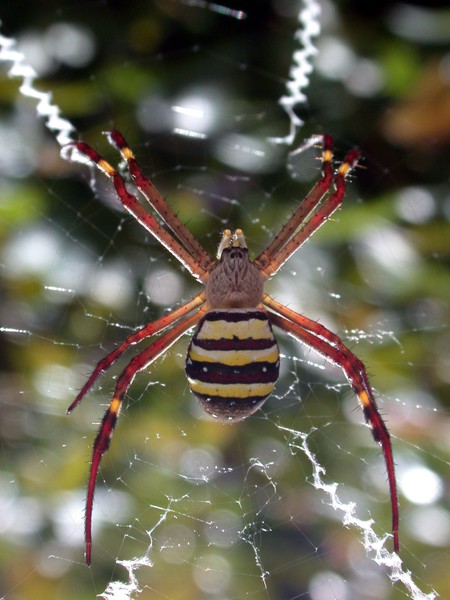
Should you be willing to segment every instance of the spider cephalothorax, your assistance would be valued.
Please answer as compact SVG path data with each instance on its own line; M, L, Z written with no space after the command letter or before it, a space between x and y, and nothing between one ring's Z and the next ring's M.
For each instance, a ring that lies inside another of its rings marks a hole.
M248 251L243 231L239 229L232 235L230 230L224 230L218 251L218 261L212 268L205 286L206 300L211 308L250 308L258 306L263 300L264 277L261 272L249 258Z
M91 562L92 535L91 530L93 502L96 479L102 457L109 445L124 397L136 374L147 367L187 331L197 326L187 352L186 371L190 388L207 412L220 419L230 421L243 419L259 408L273 390L279 375L279 352L272 328L277 327L318 352L328 360L340 366L357 396L365 417L372 429L374 439L381 444L386 465L390 491L394 545L395 552L399 549L398 526L399 516L393 457L389 433L381 416L363 364L344 344L339 337L315 321L293 311L264 293L264 284L329 217L342 203L345 190L345 179L360 157L356 148L350 151L334 174L331 136L323 135L322 176L271 242L254 260L250 260L243 232L238 228L233 235L228 229L223 233L218 252L218 260L213 260L172 210L153 185L143 174L131 150L120 132L112 131L108 139L122 154L135 185L168 228L164 227L127 189L123 177L94 150L83 142L75 142L68 147L86 157L112 180L118 196L126 210L152 235L175 256L194 277L205 285L205 289L193 299L161 318L146 325L130 335L100 362L68 410L72 411L87 393L99 376L133 345L152 336L159 336L129 362L117 380L114 393L94 442L87 494L85 528L87 565Z

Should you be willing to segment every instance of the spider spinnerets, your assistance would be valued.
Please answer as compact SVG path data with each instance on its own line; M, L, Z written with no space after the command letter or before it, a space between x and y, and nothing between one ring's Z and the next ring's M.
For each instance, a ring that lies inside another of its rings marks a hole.
M83 142L72 142L67 148L87 158L112 180L118 197L126 210L180 262L205 288L196 297L159 319L147 324L131 334L98 363L92 374L68 409L72 411L91 388L99 376L133 345L154 336L159 336L129 362L117 379L115 390L94 442L88 484L85 521L86 563L91 564L92 542L92 515L95 486L102 457L108 448L125 395L137 373L145 369L191 328L196 327L187 352L186 369L189 387L208 413L223 421L235 421L247 417L258 409L272 392L279 375L279 350L271 327L276 326L341 368L354 391L375 439L382 447L389 482L394 550L399 551L399 515L393 456L389 432L380 413L363 364L347 347L338 336L317 322L293 311L264 293L264 284L292 255L341 205L345 191L345 178L358 162L359 151L353 148L334 172L333 166L332 139L328 134L322 137L322 176L266 248L255 259L250 260L243 230L223 232L216 259L212 259L143 173L123 136L117 130L107 134L111 144L118 149L126 163L134 184L165 225L161 224L128 190L122 176L92 148Z

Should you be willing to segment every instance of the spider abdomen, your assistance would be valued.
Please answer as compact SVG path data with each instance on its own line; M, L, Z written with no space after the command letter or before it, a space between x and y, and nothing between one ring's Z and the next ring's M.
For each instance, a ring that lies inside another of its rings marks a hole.
M186 361L186 372L190 388L207 412L220 419L234 421L243 419L257 410L272 392L279 375L279 350L266 312L258 309L215 309L209 311L200 321L188 349Z

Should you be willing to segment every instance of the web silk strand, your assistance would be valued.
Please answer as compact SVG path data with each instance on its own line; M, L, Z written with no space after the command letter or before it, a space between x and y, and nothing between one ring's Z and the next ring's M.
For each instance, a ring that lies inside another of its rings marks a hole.
M307 98L303 90L309 86L309 77L313 70L312 59L317 53L317 48L312 41L320 34L320 6L318 0L303 0L302 7L298 16L300 26L295 35L295 40L299 42L302 48L294 52L292 58L293 64L290 70L290 77L286 85L288 92L277 101L289 117L290 125L289 133L284 137L273 137L271 141L278 144L293 145L298 130L303 126L304 122L295 112L295 107L306 102Z

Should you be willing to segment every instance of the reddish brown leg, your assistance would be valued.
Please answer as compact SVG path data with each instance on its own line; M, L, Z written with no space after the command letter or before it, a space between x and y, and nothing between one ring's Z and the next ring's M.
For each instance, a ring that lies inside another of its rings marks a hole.
M192 256L201 266L207 270L212 265L213 261L195 237L173 211L154 185L148 178L144 176L137 161L133 153L122 134L116 130L107 133L110 143L119 150L123 158L127 163L128 169L137 187L152 207L160 216L178 238Z
M335 189L334 193L329 196L303 224L300 228L285 244L275 255L269 257L270 261L262 270L263 275L268 278L277 272L278 270L307 239L326 222L326 221L339 207L342 203L345 192L345 178L357 163L360 154L357 149L353 149L347 155L339 167L336 175L334 179ZM317 207L320 197L316 203ZM286 226L289 227L289 220ZM327 152L331 153L330 148Z
M272 257L276 255L285 244L294 234L297 229L305 220L311 212L315 209L332 185L333 178L332 157L333 159L332 144L332 139L330 135L325 135L323 138L322 163L322 177L314 186L307 196L302 200L294 214L292 215L272 241L265 249L255 260L256 265L260 268L266 267L270 262Z
M164 352L189 329L198 322L206 309L202 308L195 313L187 317L154 342L134 358L130 362L119 377L116 384L114 395L104 416L93 446L92 459L90 469L86 504L85 527L86 555L86 562L89 566L91 562L92 536L92 514L94 494L96 481L102 457L108 449L121 407L124 396L137 373L149 366L154 360Z
M270 321L293 337L315 350L342 369L358 398L366 420L371 426L374 439L381 445L386 466L389 484L392 516L392 527L395 552L399 553L399 516L398 499L392 447L388 430L380 414L363 364L343 343L340 338L321 325L294 312L266 296L263 301L265 305L287 317L270 312Z
M200 306L205 302L205 294L202 292L192 300L163 317L146 325L142 328L128 336L118 347L100 361L87 381L75 399L67 410L68 415L79 404L101 374L111 367L114 362L126 351L133 345L138 343L143 340L158 333L171 325L176 321L185 316Z
M136 220L170 252L176 257L195 278L205 283L209 273L204 268L200 266L184 247L165 229L158 222L151 214L147 212L144 208L132 194L128 192L124 180L116 170L92 148L83 142L73 142L67 146L74 147L89 159L105 174L112 180L117 194L124 207Z

